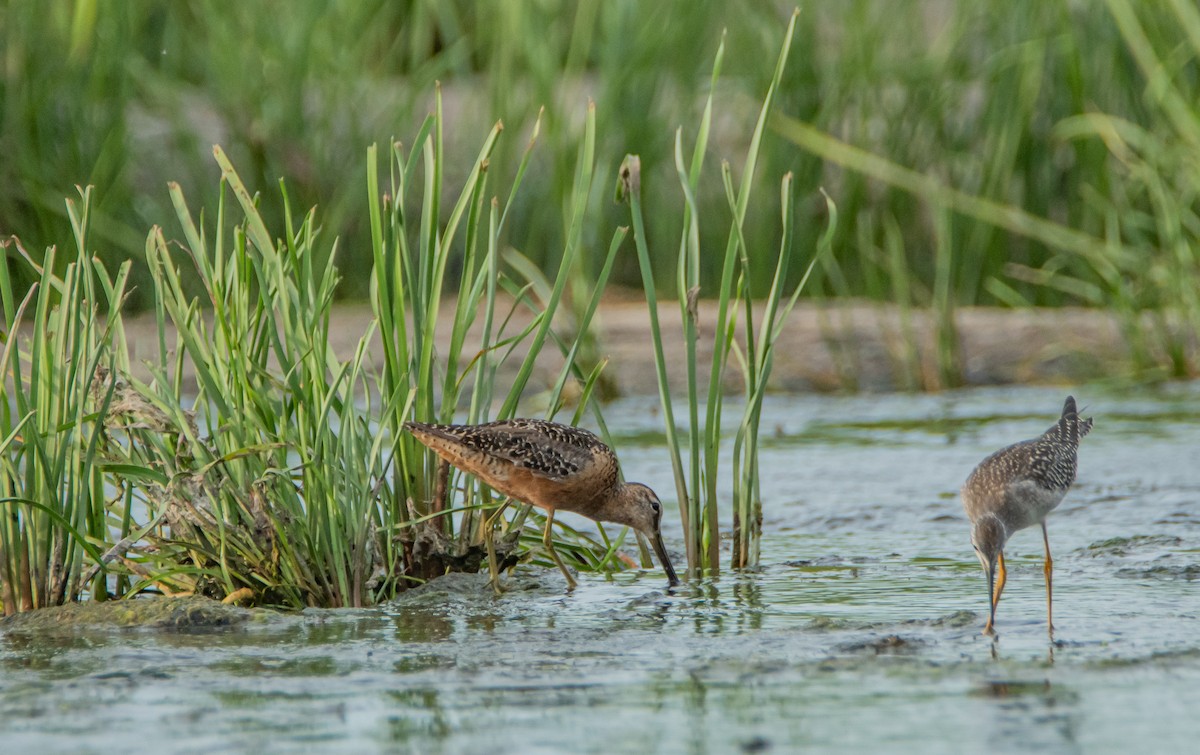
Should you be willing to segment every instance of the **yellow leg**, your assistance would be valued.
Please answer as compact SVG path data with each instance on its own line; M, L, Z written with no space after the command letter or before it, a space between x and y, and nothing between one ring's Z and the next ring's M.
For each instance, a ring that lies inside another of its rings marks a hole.
M554 549L551 536L555 510L549 507L543 538L543 544L548 553L566 578L569 590L575 589L576 583L573 577Z
M993 589L991 610L983 634L988 635L995 635L992 620L1006 582L1006 567L1002 551L998 556L997 565L997 571Z
M1046 581L1047 613L1047 618L1048 632L1052 637L1054 629L1052 619L1052 579L1053 563L1050 551L1046 526L1043 521L1042 527L1045 550L1044 572Z
M507 506L510 499L506 499L492 515L484 519L484 531L483 536L488 559L490 578L490 582L494 592L498 596L503 593L500 582L499 566L496 557L494 542L494 535L495 523Z

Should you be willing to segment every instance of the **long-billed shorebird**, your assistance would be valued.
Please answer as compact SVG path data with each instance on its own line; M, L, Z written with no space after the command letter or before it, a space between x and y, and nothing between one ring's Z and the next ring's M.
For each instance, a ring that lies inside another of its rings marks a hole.
M973 470L961 490L962 501L971 524L971 542L987 576L990 606L990 612L983 634L994 635L995 612L1006 581L1006 572L1003 551L1008 538L1018 530L1037 524L1041 525L1045 547L1044 571L1046 586L1048 632L1053 633L1052 610L1052 566L1045 517L1060 503L1075 480L1079 440L1092 429L1092 419L1080 420L1073 396L1067 396L1060 420L1039 437L1013 444L990 455Z
M444 425L409 422L404 425L414 437L449 463L472 474L497 491L516 500L540 507L548 511L542 544L566 578L570 590L577 583L552 546L551 530L556 510L573 512L597 520L630 526L648 536L672 586L679 584L660 532L662 505L655 493L646 484L621 482L619 463L612 449L591 432L575 427L537 419L514 419L475 425Z

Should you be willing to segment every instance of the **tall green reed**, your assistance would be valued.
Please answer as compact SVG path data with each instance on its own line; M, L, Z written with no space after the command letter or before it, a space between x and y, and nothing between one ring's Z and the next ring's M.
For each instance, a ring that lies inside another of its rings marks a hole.
M790 283L788 267L792 254L794 218L791 174L784 177L781 188L782 239L765 305L755 329L756 310L751 285L755 275L753 262L763 259L749 250L744 227L764 132L783 75L798 14L793 14L750 142L740 188L735 190L730 165L722 165L722 182L732 218L715 295L715 323L713 349L706 382L702 380L698 352L701 275L700 213L695 198L708 145L713 99L724 55L724 43L718 48L712 74L713 85L698 126L696 143L689 166L684 163L681 130L676 133L675 164L684 198L683 226L676 267L678 299L684 337L687 395L686 454L681 450L658 317L655 279L645 232L641 194L641 162L638 156L627 156L618 188L618 197L629 201L638 254L648 303L660 396L686 540L690 576L715 575L719 570L719 470L725 375L732 356L740 368L745 398L733 448L734 568L756 564L761 520L761 502L758 485L758 435L776 340L820 254L830 246L837 211L827 197L831 225L798 285ZM739 342L738 309L744 318Z
M60 275L60 250L51 246L38 261L14 238L4 244L6 250L14 249L36 283L19 299L6 259L0 266L0 299L5 321L0 386L0 600L4 614L72 602L89 590L96 600L107 596L106 576L89 567L102 564L102 546L109 541L110 504L99 448L105 435L102 420L113 394L97 389L96 373L125 364L121 314L130 273L130 263L122 264L113 275L90 251L91 190L80 190L80 204L68 199L66 209L75 237L75 253L63 255ZM121 537L128 533L128 521L119 525ZM119 508L119 498L110 507Z

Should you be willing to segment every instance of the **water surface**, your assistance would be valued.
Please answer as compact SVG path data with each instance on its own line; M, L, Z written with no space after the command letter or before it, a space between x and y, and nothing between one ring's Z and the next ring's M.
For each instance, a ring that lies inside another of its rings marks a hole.
M1001 445L1038 434L1056 419L1066 391L1051 389L991 389L931 396L772 397L762 459L765 533L761 568L688 585L668 595L662 572L580 575L578 590L566 595L560 574L529 565L518 567L506 595L493 599L483 577L455 574L372 611L318 611L215 632L103 631L37 637L11 632L0 639L0 750L107 752L140 749L169 752L350 750L444 753L889 751L893 752L1181 752L1193 749L1200 727L1200 385L1183 385L1145 394L1079 388L1077 397L1097 424L1081 446L1079 481L1048 522L1055 563L1055 643L1046 638L1041 535L1036 528L1015 534L1007 549L1010 579L998 613L999 642L979 636L987 604L984 579L972 552L956 489L977 462ZM628 478L649 483L673 506L671 474L653 401L629 399L608 411ZM679 550L678 525L667 529L668 544Z

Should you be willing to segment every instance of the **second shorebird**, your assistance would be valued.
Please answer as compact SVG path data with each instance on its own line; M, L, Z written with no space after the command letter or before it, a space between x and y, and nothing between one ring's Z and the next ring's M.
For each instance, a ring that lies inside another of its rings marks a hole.
M405 426L415 438L449 463L475 476L492 488L516 500L541 507L548 512L543 538L544 547L574 589L576 582L552 546L551 529L556 509L576 513L597 521L606 521L629 526L648 536L672 586L679 584L660 532L662 505L655 493L646 484L621 482L619 463L613 451L594 434L580 428L537 419L514 419L475 425L445 425L408 422Z
M1006 581L1006 572L1003 551L1008 538L1016 531L1037 524L1041 525L1045 548L1044 570L1046 585L1048 631L1052 634L1052 562L1044 517L1062 501L1076 478L1078 442L1092 429L1092 419L1080 420L1073 396L1067 396L1060 420L1039 437L1013 444L990 455L974 469L961 490L962 501L971 524L971 542L987 576L990 605L989 619L982 633L993 635L996 608Z

